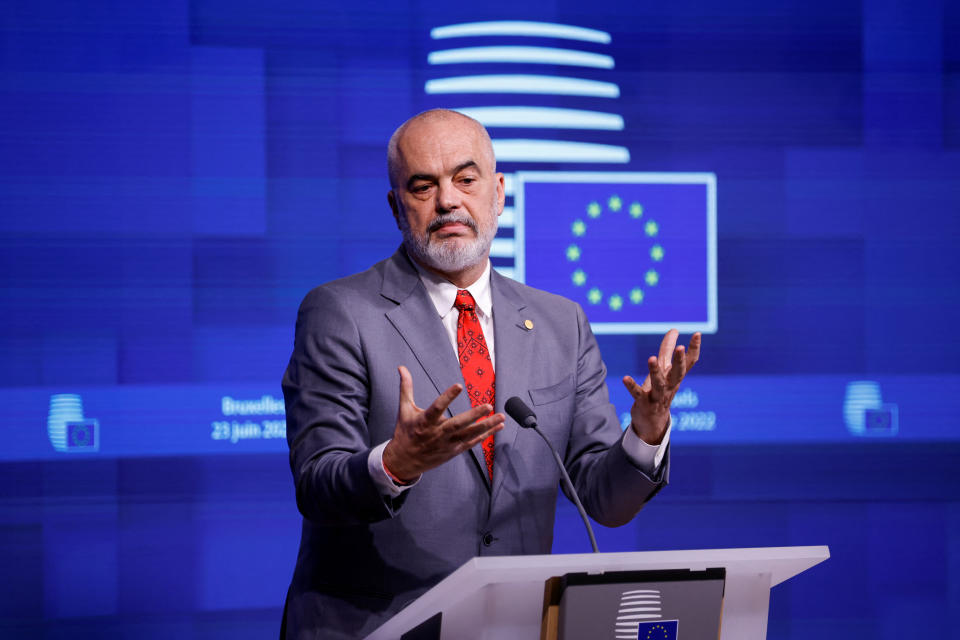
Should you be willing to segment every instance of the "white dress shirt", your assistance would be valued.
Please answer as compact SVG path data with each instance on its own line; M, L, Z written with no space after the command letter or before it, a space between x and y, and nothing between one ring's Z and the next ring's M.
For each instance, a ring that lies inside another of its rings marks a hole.
M455 355L459 359L457 348L457 325L459 313L453 306L459 287L438 275L423 269L414 262L421 279L440 317ZM626 454L637 467L649 475L655 474L661 463L668 444L672 425L669 424L661 445L648 445L631 428L627 428L622 442ZM492 298L490 283L491 266L489 260L484 271L477 281L465 288L474 298L477 313L492 362L495 368L495 353ZM387 441L373 448L368 457L368 469L375 484L383 496L396 497L417 483L398 485L384 470L382 458Z

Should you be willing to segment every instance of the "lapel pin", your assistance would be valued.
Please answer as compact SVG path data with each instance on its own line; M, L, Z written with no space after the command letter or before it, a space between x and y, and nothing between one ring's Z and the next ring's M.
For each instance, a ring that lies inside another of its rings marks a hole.
M534 323L529 319L525 319L523 323L524 328L529 331L533 329L534 325Z

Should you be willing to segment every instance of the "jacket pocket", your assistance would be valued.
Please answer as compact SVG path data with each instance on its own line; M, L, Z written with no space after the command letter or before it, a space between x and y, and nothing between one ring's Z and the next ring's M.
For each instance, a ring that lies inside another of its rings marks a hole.
M536 389L532 389L529 391L531 399L534 405L545 405L563 399L572 393L574 389L573 375L569 374L564 379L557 383L549 386Z

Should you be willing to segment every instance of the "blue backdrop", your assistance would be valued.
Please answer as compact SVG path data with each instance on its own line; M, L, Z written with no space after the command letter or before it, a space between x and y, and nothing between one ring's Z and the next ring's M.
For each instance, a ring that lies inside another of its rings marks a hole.
M591 2L495 2L469 7L432 2L160 0L149 4L12 0L0 7L0 399L6 414L0 459L0 637L263 637L275 634L300 535L282 432L279 380L289 354L297 304L314 285L364 268L392 252L400 240L386 204L385 143L393 129L411 114L436 105L462 109L488 123L508 183L508 202L492 255L497 269L578 299L595 323L619 411L629 406L616 378L642 372L664 323L705 330L703 357L675 405L674 481L633 524L598 534L604 551L829 544L833 558L773 593L770 638L900 638L925 628L929 637L955 637L960 608L960 431L955 427L960 405L960 251L960 5L942 0ZM559 505L555 552L584 551L587 543L570 505ZM456 30L452 25L511 20L568 25L569 31ZM589 189L569 177L601 174Z

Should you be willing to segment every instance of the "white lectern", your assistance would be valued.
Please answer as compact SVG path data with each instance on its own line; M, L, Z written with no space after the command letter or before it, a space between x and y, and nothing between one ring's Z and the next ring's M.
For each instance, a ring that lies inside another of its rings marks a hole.
M369 635L367 640L396 640L409 630L437 613L442 612L441 639L529 640L539 638L545 580L568 573L680 569L702 570L722 567L727 569L720 640L763 640L766 636L770 588L827 559L830 551L826 546L793 547L550 555L485 557L472 559Z

